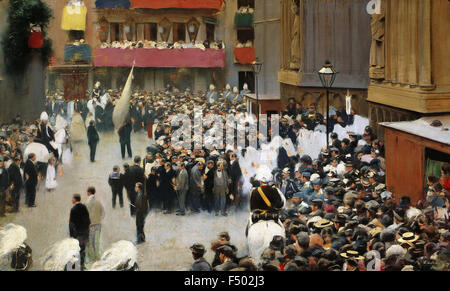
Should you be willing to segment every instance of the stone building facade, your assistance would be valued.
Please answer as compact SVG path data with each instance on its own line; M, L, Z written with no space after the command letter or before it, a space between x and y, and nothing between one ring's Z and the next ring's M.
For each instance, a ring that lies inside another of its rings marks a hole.
M370 84L368 93L369 109L369 116L372 124L382 136L385 130L377 123L381 122L414 120L422 116L428 116L450 112L450 69L447 61L450 57L450 2L445 0L382 0L381 14L372 17L372 40L370 64Z
M281 0L281 67L278 73L278 80L280 84L281 98L283 106L287 104L289 98L293 97L305 107L315 102L321 112L326 112L326 92L323 88L317 73L327 60L331 62L339 73L333 87L330 92L330 105L342 111L345 107L345 96L350 93L352 106L359 115L368 116L367 93L369 82L368 72L370 51L370 16L366 10L367 0L350 0L346 1L334 0Z

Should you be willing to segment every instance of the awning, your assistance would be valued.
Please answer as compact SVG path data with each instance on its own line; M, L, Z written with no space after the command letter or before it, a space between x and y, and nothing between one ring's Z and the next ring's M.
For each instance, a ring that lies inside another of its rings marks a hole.
M235 16L235 26L240 27L253 27L254 21L254 14L252 13L246 13L244 14L240 13L236 13Z
M234 55L237 62L241 64L252 64L255 60L255 51L254 47L251 47L247 48L235 48L234 51Z
M131 8L136 8L159 9L172 8L185 9L207 9L220 10L223 4L223 0L130 0L131 4Z
M104 49L96 49L94 53L94 66L99 67L131 67L135 61L135 67L149 67L172 68L221 68L225 67L225 50L221 49L209 49L203 50L195 48L181 49L132 49L106 48Z
M128 0L95 0L96 8L126 8L126 9L130 8L130 1Z

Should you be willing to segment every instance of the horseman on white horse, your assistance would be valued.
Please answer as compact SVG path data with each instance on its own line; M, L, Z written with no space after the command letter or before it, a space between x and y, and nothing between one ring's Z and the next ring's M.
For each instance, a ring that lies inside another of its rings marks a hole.
M251 213L247 229L247 233L249 252L250 257L259 260L264 250L268 247L274 236L278 235L279 236L285 237L285 232L284 227L280 220L281 212L285 205L286 201L282 192L270 183L274 181L270 168L266 165L261 165L257 171L255 179L259 186L253 188L250 193L250 207Z
M48 124L48 115L45 111L41 113L40 120L38 127L37 137L35 141L44 145L45 145L49 152L53 153L56 158L59 158L59 154L57 149L50 144L55 141L55 134L54 132Z

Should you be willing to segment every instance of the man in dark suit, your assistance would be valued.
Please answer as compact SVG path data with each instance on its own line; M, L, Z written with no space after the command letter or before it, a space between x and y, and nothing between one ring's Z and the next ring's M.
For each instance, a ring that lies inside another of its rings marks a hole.
M90 221L88 209L85 205L81 203L81 196L78 194L74 194L72 200L73 206L70 213L69 226L70 237L77 239L79 241L80 249L80 255L81 267L84 268L85 253L85 249L87 244L89 240L89 233Z
M209 160L207 163L207 172L204 176L204 185L205 189L203 202L204 206L204 208L210 212L213 211L214 207L214 199L213 192L214 184L214 180L215 164L213 160Z
M119 142L120 140L122 159L126 158L125 157L125 146L127 149L128 157L130 158L132 157L131 140L131 136L132 128L130 120L127 120L125 124L120 128L118 132L119 136Z
M22 190L23 184L23 179L20 170L21 159L19 157L15 157L14 159L14 163L11 164L8 169L12 190L11 191L11 195L13 199L13 209L14 213L19 211L20 191Z
M32 153L28 155L28 158L25 164L24 171L26 199L26 203L28 207L36 207L35 202L36 193L36 189L38 182L38 175L35 164L34 163L36 160L36 154Z
M5 168L4 165L4 160L3 156L0 156L0 217L6 216L5 215L5 214L6 192L10 185L10 180L8 172Z
M95 162L95 157L97 145L99 141L99 136L95 126L97 125L95 123L92 119L87 130L87 135L88 143L90 150L90 160L91 162Z
M145 182L145 175L144 170L140 167L141 159L138 155L134 159L134 165L130 167L129 174L129 186L138 184L136 183L140 183L144 184ZM135 187L134 186L128 194L130 196L128 197L130 204L130 210L131 216L134 216L136 211L135 207L135 203L136 195Z
M136 195L135 203L136 207L136 217L137 239L137 244L140 244L145 242L145 234L144 232L145 220L148 213L148 204L146 195L144 190L144 186L143 184L139 182L140 183L136 183L135 189Z
M230 158L230 177L231 179L230 192L234 199L233 199L237 207L239 205L240 201L240 195L239 191L240 185L240 180L242 176L242 172L237 157L237 155L233 153Z

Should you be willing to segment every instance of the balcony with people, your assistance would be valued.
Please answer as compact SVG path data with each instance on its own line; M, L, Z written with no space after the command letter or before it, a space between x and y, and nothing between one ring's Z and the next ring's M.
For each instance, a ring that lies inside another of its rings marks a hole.
M166 17L158 22L151 22L140 23L132 22L109 22L104 19L99 24L99 36L100 44L94 52L94 66L99 67L128 67L134 65L138 67L163 67L209 68L225 68L225 44L220 40L215 40L214 28L208 30L209 24L205 24L205 40L199 40L199 33L201 24L194 16L188 22L172 22Z

